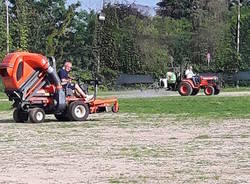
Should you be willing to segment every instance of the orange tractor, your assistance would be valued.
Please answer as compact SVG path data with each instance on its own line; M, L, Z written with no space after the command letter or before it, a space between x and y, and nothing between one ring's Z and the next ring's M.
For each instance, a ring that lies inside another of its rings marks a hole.
M96 99L96 93L94 96L93 100L87 102L84 98L74 95L68 95L65 89L62 88L61 82L57 74L55 66L55 60L51 60L39 54L24 52L16 52L9 54L5 57L0 65L0 73L5 90L5 92L9 98L10 101L14 101L13 107L14 107L13 117L16 122L25 122L29 120L34 123L39 123L43 122L45 118L45 114L53 114L57 120L64 121L83 121L87 119L89 114L106 111L107 107L111 107L113 112L118 113L119 107L117 98L103 99ZM98 84L98 81L93 80L96 88Z
M179 85L178 91L181 96L185 96L196 95L199 93L200 89L204 89L205 96L206 94L207 96L214 95L218 95L220 92L220 84L219 80L217 76L196 76L192 79L188 79L186 78L182 79L182 80Z

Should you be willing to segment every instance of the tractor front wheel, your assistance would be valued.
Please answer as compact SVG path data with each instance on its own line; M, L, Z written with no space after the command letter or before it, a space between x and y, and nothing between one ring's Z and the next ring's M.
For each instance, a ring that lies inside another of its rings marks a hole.
M117 113L119 110L119 106L115 105L112 106L112 111L113 113Z
M33 123L42 123L44 121L45 117L45 113L43 109L39 108L34 108L30 110L29 113L30 121Z
M13 118L16 123L25 123L23 122L28 121L28 113L22 112L20 109L19 111L16 107L16 109L14 109L13 114Z
M68 110L68 114L70 119L73 121L85 121L88 117L89 113L89 109L88 105L80 101L77 101L70 103Z
M185 82L182 82L179 87L178 91L181 96L187 96L191 95L193 91L192 87L189 83Z
M215 92L215 90L213 86L207 86L204 90L205 95L210 96L214 94Z

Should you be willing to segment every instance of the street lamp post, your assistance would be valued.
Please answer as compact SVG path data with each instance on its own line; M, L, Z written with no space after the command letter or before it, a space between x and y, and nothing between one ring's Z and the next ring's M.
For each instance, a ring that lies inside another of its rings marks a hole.
M97 18L95 20L95 35L97 43L96 41L95 44L95 48L97 52L96 54L95 52L96 60L97 64L96 62L95 80L98 81L100 70L101 51L101 38L102 26L102 22L106 21L105 20L105 13L104 15L103 10L105 6L105 0L103 0L102 3L102 10L97 14ZM98 88L98 87L99 86L95 85L95 89L94 91L95 99L97 94ZM99 24L101 23L99 32L97 29L99 29Z
M9 20L8 5L8 0L5 0L6 8L6 23L7 37L7 53L9 53Z
M230 0L231 7L232 6L237 5L237 40L236 47L237 58L236 60L238 66L240 54L240 26L241 12L241 8L242 4L241 4L240 0ZM237 66L235 70L236 82L236 86L238 89L239 85L238 85L239 83L239 79L238 81L237 73L239 68Z
M239 58L238 60L240 53L240 25L241 13L241 9L242 3L241 5L240 0L238 0L237 3L237 7L238 11L236 12L238 12L237 21L237 47L236 45L237 49L236 47L237 55L237 62L239 62ZM236 87L239 88L239 82L238 77L237 75ZM238 71L238 67L236 71L237 73Z
M104 13L101 12L98 17L99 22L101 22L100 31L100 35L102 32L102 22L106 21L105 20L105 16ZM99 52L99 56L97 66L97 72L98 74L100 70L100 66L101 52L101 47L99 47L99 51L97 52ZM101 38L102 40L101 35L97 36L99 37L99 43L100 45L98 46L101 46Z
M240 52L240 23L241 13L241 9L242 3L241 5L240 0L238 0L238 12L237 25L238 23L237 28L237 52L238 56Z
M104 6L105 8L105 2L106 4L105 0L103 0L102 3L102 9L99 15L98 16L98 21L101 22L100 31L101 34L102 30L102 22L106 21L105 20L105 14L103 12ZM99 59L98 57L97 70L98 75L100 70L100 65L101 53L100 52L101 48L100 47L98 51L100 53L98 55ZM98 36L101 40L100 35L98 35ZM101 41L100 39L99 41Z
M97 40L98 50L97 48L98 52L97 61L96 76L96 80L98 80L98 76L100 71L100 67L101 53L101 45L102 47L101 41L102 37L101 39L102 26L102 22L106 21L105 20L105 14L101 12L98 16L98 24L99 22L101 23L99 35L98 33L97 38L98 42ZM95 98L98 90L97 84L95 87Z

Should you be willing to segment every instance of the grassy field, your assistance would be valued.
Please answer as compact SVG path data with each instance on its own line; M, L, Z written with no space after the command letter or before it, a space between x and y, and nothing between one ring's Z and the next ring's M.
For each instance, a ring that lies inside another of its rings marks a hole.
M0 99L7 99L7 95L5 93L1 92L0 93Z
M195 117L208 118L250 118L250 96L228 97L208 97L204 96L186 97L181 97L165 97L155 98L123 99L119 99L120 111L122 113L134 113L142 115L150 115L155 114L168 115L177 117L182 118L190 117L197 118ZM11 102L5 101L0 102L0 111L7 111L11 109Z
M11 105L12 103L8 101L1 101L0 104L0 111L7 111L11 109Z
M237 92L250 91L250 87L238 87L240 88L232 87L225 87L227 88L223 88L222 91L227 92Z
M193 97L167 97L144 99L119 99L121 112L131 113L146 114L160 114L173 115L177 116L181 118L190 117L194 117L215 118L219 117L224 118L250 118L250 96L238 97L214 97L198 96Z

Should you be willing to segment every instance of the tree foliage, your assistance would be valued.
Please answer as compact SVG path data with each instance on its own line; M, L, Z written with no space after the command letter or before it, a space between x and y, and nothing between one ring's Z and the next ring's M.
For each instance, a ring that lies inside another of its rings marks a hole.
M56 57L58 67L66 60L71 60L77 72L86 77L100 77L108 84L112 84L120 73L139 74L151 74L157 77L164 76L170 66L185 66L192 63L197 71L233 71L237 69L244 70L250 68L250 8L248 0L241 1L240 55L236 53L237 23L237 3L231 0L162 0L157 3L157 15L151 16L145 14L134 6L127 4L107 4L103 11L106 17L104 22L98 21L98 13L92 11L88 12L80 9L80 3L66 5L66 0L10 0L9 8L10 18L10 51L23 50L40 53L48 56L52 55ZM0 4L0 60L6 55L6 9L3 0ZM208 67L206 56L208 52L212 55L212 60Z
M186 18L190 16L193 8L193 0L163 0L157 3L157 4L159 7L158 11L157 9L157 14L164 17L166 16L171 17L175 19L179 19L185 17L187 17Z
M2 1L2 3L0 3L0 60L2 60L7 51L7 46L6 39L7 37L6 32L6 28L5 24L6 20L5 22L6 16L5 17L6 13L6 10L5 5Z

